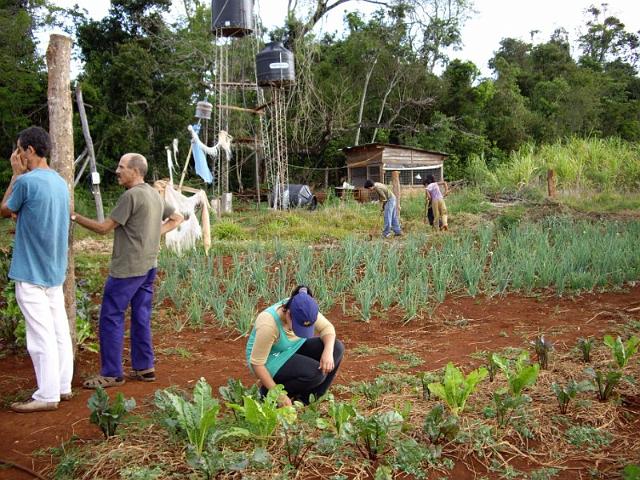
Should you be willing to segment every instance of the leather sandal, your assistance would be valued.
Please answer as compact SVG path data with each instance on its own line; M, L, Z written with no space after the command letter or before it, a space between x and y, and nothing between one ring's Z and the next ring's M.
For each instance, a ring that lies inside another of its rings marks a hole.
M83 382L83 387L87 389L95 389L99 387L106 388L117 386L119 386L125 383L124 377L111 377L99 375L95 375L97 376L91 377Z
M153 368L149 368L151 369L137 370L134 369L126 376L130 379L146 382L152 382L156 380L155 369Z

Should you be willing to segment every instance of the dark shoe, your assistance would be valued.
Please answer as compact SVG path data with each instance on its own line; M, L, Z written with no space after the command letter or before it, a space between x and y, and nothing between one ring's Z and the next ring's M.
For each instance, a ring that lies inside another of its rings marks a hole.
M403 235L403 233L401 232L398 232L394 233L394 236L397 237L402 237Z
M385 238L390 238L391 236L391 234L390 233L384 234L383 232L382 237Z
M63 401L68 401L72 399L74 395L73 392L69 392L69 393L60 394L60 400Z
M156 380L155 371L153 367L149 369L141 370L133 370L126 376L130 379L147 382L152 382Z
M11 408L14 412L23 413L28 413L42 411L50 411L58 409L58 402L47 402L36 400L32 398L23 402L15 402L11 404Z

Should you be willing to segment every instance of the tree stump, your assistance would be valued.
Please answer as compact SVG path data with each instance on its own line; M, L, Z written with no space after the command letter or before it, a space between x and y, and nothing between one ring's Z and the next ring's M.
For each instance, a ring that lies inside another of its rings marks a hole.
M547 177L548 195L550 198L554 198L556 195L556 182L555 173L553 169L549 169L547 173Z

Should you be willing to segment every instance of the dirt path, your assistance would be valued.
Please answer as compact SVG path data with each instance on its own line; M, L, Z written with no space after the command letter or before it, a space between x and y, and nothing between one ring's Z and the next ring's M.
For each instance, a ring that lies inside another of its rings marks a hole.
M343 315L341 306L334 307L327 315L336 325L339 337L346 343L347 355L336 381L342 385L357 380L370 380L380 373L379 364L394 360L394 353L387 348L393 346L420 357L425 363L406 372L430 370L441 367L449 361L464 365L479 364L469 355L478 351L493 351L505 347L521 347L540 332L552 339L559 349L565 350L573 346L578 337L600 336L611 331L614 325L640 319L639 312L627 314L624 309L632 305L640 305L640 285L621 293L592 294L570 299L551 296L523 297L513 295L490 298L450 298L434 312L432 317L402 325L400 317L392 311L388 315L378 316L369 323L360 322L352 315ZM48 448L57 447L74 435L82 439L99 439L102 433L88 422L89 411L86 404L91 392L80 388L82 378L98 371L98 355L90 352L79 352L74 383L75 396L71 401L62 403L57 411L22 415L11 412L7 405L17 397L25 398L35 382L29 356L10 356L0 359L0 394L3 404L0 414L0 458L40 471L52 462ZM148 408L155 390L173 385L190 388L202 375L215 390L231 377L239 378L246 384L253 380L244 364L244 339L236 339L236 333L210 328L198 331L184 330L178 333L166 326L172 322L159 310L155 323L165 325L164 329L155 333L158 381L154 383L128 382L120 388L126 397L134 397L138 404L137 412ZM17 480L33 478L14 469L0 470L0 479Z

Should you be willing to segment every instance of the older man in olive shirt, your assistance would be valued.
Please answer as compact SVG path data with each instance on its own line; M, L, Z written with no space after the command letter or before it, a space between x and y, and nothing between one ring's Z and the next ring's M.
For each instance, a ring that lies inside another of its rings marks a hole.
M72 215L72 219L84 227L102 235L114 230L113 252L109 275L105 285L101 310L99 331L101 364L101 374L85 380L84 388L109 387L124 384L122 357L124 336L125 310L131 304L131 361L132 371L130 378L145 381L155 381L154 358L151 331L151 319L153 288L161 235L177 227L184 219L170 206L166 205L155 189L143 181L147 170L147 161L141 154L129 153L121 157L116 173L120 184L127 189L119 199L115 208L104 222L98 222L77 214Z

